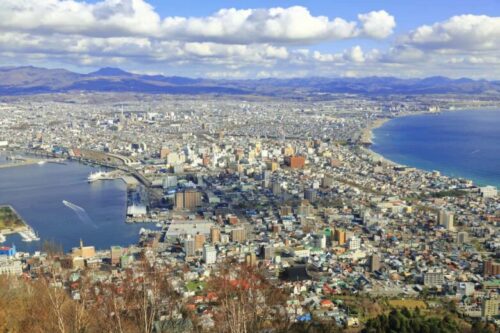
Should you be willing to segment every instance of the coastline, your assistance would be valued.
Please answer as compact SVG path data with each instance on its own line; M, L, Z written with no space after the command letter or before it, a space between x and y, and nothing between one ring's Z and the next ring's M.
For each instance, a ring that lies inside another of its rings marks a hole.
M415 168L414 169L425 172L432 172L422 168L414 166L402 164L394 161L376 152L372 148L374 135L372 131L382 126L389 121L402 117L407 117L423 115L439 115L440 113L449 112L465 111L469 112L482 111L495 111L500 110L500 108L487 107L485 108L478 108L474 109L464 108L458 108L441 110L437 112L419 111L408 113L404 113L392 118L383 118L371 123L363 130L361 139L364 135L370 140L365 143L360 140L361 146L361 150L369 155L375 161L379 161L394 166ZM479 184L473 179L466 177L451 176L445 175L450 178L459 178L469 180L476 186L484 186Z
M372 122L364 129L363 130L360 136L360 143L364 145L370 145L374 143L372 141L373 137L373 130L374 130L382 126L387 122L395 118L379 118Z

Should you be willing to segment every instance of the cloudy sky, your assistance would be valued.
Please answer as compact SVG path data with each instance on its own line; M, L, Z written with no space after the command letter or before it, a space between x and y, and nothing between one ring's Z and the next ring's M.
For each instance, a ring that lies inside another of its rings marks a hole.
M248 78L322 76L327 77L385 75L405 77L421 77L435 75L496 79L500 79L500 0L317 0L313 1L235 0L231 1L215 0L0 0L0 64L4 66L17 65L32 65L52 68L61 67L80 72L88 72L104 66L119 67L133 72L217 78Z

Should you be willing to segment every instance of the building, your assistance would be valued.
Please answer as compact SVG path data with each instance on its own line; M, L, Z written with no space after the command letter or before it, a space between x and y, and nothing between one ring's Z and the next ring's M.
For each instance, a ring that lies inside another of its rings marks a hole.
M430 287L441 287L444 283L444 275L442 271L440 270L434 269L436 270L431 270L425 273L424 276L424 285Z
M443 226L446 230L453 231L454 229L454 217L453 213L445 211L446 210L442 210L439 212L439 216L438 219L439 225Z
M95 256L95 250L94 246L84 246L82 240L80 240L80 247L74 248L72 250L72 256L75 257L82 257L83 259L87 259Z
M189 210L193 210L197 207L202 204L202 198L201 193L193 189L186 189L176 193L175 198L175 208L179 210L184 209Z
M346 243L346 235L345 231L339 229L335 229L334 236L334 240L338 242L338 245L342 245Z
M122 247L118 246L112 246L111 249L111 264L113 265L117 265L120 263L120 259L123 254L123 250Z
M381 267L380 260L381 260L380 255L376 254L372 254L370 257L369 262L370 267L369 265L370 272L378 271Z
M239 227L231 230L231 238L232 242L244 242L246 239L246 232L245 228L241 227Z
M275 253L274 248L270 245L263 245L261 248L261 257L266 260L269 260L274 258Z
M481 315L485 318L490 318L496 316L500 314L500 298L490 298L488 299L484 299L483 301Z
M334 181L335 180L333 175L329 174L327 174L323 177L322 181L321 186L325 188L329 188L333 187Z
M271 182L271 186L273 195L277 196L281 195L282 192L281 187L281 183L279 182L280 181L274 180Z
M164 147L163 146L160 150L160 158L162 159L166 159L168 155L170 152L170 150L168 148Z
M491 259L484 263L483 271L483 275L486 277L487 276L493 276L500 275L500 262L497 262Z
M214 246L206 244L206 245L203 246L203 260L206 264L210 265L215 263L217 258L217 252Z
M358 237L354 236L349 239L348 246L349 250L356 250L360 249L361 245L361 241Z
M193 238L189 237L184 240L184 249L186 256L186 257L190 257L194 256L196 251L195 248L195 241Z
M481 187L480 190L481 193L484 198L493 198L497 196L498 195L498 191L496 187L492 186L484 186L486 187Z
M221 239L221 233L219 228L214 226L215 227L210 228L210 235L211 243L214 244L220 243Z
M315 189L309 188L304 191L304 199L305 199L312 203L316 201L317 199L317 192Z
M1 256L0 259L0 275L21 275L22 273L22 265L21 261L17 260L12 260L5 256Z
M201 233L197 233L194 237L195 247L195 251L201 250L202 249L204 244L205 244L206 239L205 235Z
M245 255L245 264L248 266L256 266L257 264L257 258L255 253L254 252L250 252Z
M322 249L325 249L326 247L326 237L324 234L314 235L314 247Z
M285 158L285 164L291 168L294 169L300 169L304 168L305 164L305 157L303 156L290 156Z
M462 244L464 244L468 242L468 233L464 231L462 231L457 233L457 243L461 245Z

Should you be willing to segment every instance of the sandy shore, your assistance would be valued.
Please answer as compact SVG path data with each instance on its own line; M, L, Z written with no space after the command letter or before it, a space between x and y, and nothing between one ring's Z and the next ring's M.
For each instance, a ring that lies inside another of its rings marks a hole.
M373 132L373 130L380 127L391 119L392 118L381 118L376 120L371 123L362 131L360 139L360 143L369 145L372 144Z

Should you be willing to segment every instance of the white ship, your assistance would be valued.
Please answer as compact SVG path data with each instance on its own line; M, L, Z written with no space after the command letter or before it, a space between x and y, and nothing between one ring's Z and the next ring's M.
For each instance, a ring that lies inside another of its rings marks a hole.
M66 206L74 210L80 211L84 211L84 209L83 208L68 201L64 200L62 200L62 203Z
M89 175L87 179L89 183L92 182L102 179L106 176L106 173L101 171L97 171L99 172L94 172Z
M4 243L6 241L6 237L2 234L0 232L0 243Z
M40 160L42 161L38 161L37 164L39 165L43 165L47 162L44 160Z

